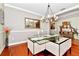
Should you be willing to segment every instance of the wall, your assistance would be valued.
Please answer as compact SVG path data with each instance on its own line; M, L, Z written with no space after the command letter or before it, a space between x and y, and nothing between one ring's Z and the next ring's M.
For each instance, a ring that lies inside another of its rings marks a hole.
M1 23L3 19L4 21L3 16L3 4L0 3L0 55L5 47L5 39L3 29L3 25Z
M3 15L4 11L3 8L4 8L2 3L1 5L0 3L0 24L3 23Z
M4 9L5 15L5 25L9 26L11 30L18 30L25 29L24 21L25 17L38 18L38 17L28 13L18 10L13 8L5 7L5 11Z
M28 39L26 38L30 35L27 35L27 31L29 34L32 34L32 32L37 32L40 30L38 29L31 29L31 30L26 28L25 30L25 26L24 21L25 17L38 18L38 17L32 14L27 13L13 8L5 7L4 11L5 15L5 21L4 19L5 25L6 26L8 26L9 27L11 31L9 35L9 45L11 45L17 43L24 42ZM33 34L34 34L35 33L33 33Z
M40 29L26 29L24 30L15 30L17 31L13 30L11 31L9 35L9 47L11 45L18 44L22 43L27 42L28 37L37 37L38 35L38 31L39 33Z

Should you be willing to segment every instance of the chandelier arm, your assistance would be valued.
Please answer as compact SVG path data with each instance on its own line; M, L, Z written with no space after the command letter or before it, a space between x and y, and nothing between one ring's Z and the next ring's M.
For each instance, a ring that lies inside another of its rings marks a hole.
M45 12L44 20L43 18L44 22L46 19L50 19L48 18L47 17L49 13L50 10L53 15L55 14L53 13L51 8L49 4L48 3L46 14Z
M44 18L46 18L49 10L49 5L48 5L46 13Z
M50 6L50 10L53 15L55 14L53 13L52 10Z

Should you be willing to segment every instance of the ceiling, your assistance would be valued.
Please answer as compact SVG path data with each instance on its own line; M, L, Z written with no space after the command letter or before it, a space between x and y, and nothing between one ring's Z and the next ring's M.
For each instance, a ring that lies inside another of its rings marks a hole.
M27 10L40 14L42 16L44 16L46 12L47 8L47 5L49 4L45 3L8 3L13 6L14 6ZM66 9L70 8L74 6L79 5L78 3L50 3L51 8L54 14L55 13L56 13Z

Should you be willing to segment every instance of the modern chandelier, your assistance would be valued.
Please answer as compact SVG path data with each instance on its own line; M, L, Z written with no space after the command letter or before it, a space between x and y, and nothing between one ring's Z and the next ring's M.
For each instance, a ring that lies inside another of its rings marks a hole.
M51 8L49 4L48 3L47 10L44 17L43 17L40 19L44 21L42 22L46 22L52 19L53 20L55 20L59 18L53 13ZM50 11L52 15L49 14Z

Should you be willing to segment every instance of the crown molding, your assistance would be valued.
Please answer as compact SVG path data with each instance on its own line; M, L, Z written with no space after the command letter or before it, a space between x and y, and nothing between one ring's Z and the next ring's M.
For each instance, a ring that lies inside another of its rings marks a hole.
M78 9L79 7L79 5L74 6L72 7L59 12L55 13L55 15L60 15L67 12Z
M4 4L4 6L17 9L18 10L19 10L30 13L34 15L39 16L41 17L42 15L38 13L28 10L18 7L14 6L10 4Z
M28 10L18 7L8 4L4 4L5 6L13 8L26 12L30 13L37 16L43 17L44 16L40 14L32 11ZM66 9L62 11L60 11L54 14L55 15L60 15L67 12L78 9L79 7L79 5L75 5L77 6L74 6L70 8ZM50 17L52 17L51 15Z

